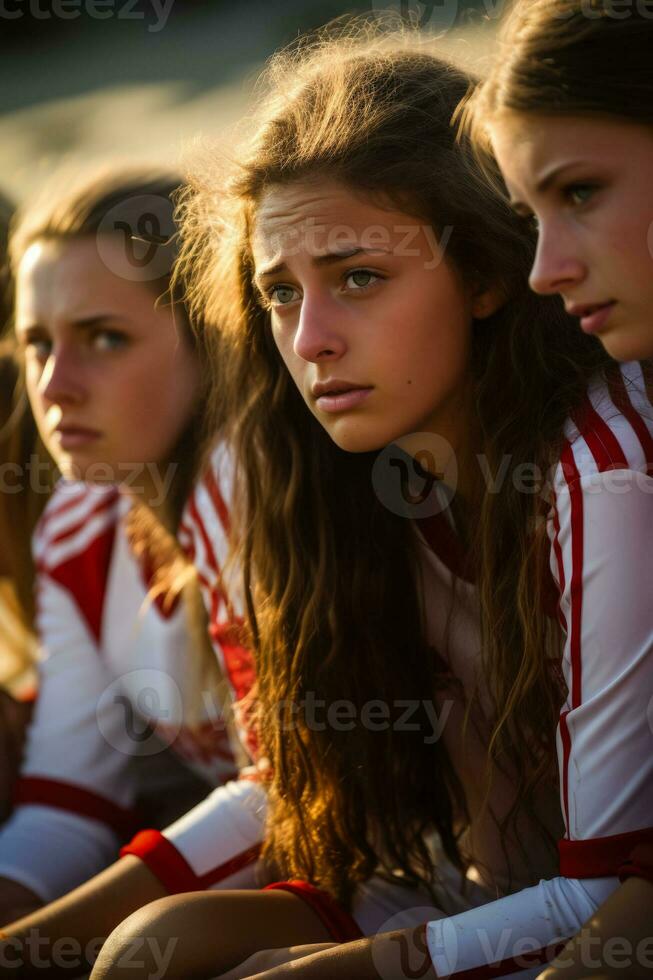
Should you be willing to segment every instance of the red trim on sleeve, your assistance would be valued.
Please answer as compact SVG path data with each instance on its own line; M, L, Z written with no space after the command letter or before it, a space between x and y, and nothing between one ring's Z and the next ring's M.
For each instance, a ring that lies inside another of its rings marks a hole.
M592 454L599 472L604 472L616 469L630 469L629 464L618 440L607 423L594 408L587 396L580 409L572 414L573 420L578 429L580 434L585 440Z
M641 445L647 465L646 472L648 476L653 476L653 438L644 420L632 403L621 371L616 367L614 371L610 371L608 377L608 387L613 403L626 419L635 433Z
M636 848L642 845L653 845L653 827L606 837L583 840L561 840L558 844L560 860L560 874L565 877L582 879L589 878L618 876Z
M136 810L125 809L98 794L78 786L64 782L38 777L28 776L19 778L14 795L14 805L43 805L70 812L80 816L95 820L106 825L123 839L133 833L138 824L138 815Z
M234 874L257 861L261 848L259 844L240 853L201 876L196 875L190 865L177 848L159 831L152 829L139 831L130 843L121 849L120 856L133 855L142 860L161 882L170 894L176 894L204 890Z
M629 858L619 869L619 877L623 881L630 877L638 877L643 878L653 884L653 843L645 843L637 846L632 853Z
M325 927L335 942L348 942L363 938L363 933L353 917L327 894L307 882L299 880L274 883L267 886L262 890L283 890L295 895L309 905Z

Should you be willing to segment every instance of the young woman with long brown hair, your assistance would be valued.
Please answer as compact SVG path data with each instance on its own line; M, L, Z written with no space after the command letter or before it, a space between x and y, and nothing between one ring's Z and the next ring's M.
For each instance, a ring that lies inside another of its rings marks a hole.
M653 80L650 61L653 42L653 15L636 3L627 9L611 0L523 0L515 5L503 28L496 65L475 96L468 111L479 143L492 146L517 211L537 220L538 247L531 275L532 289L545 294L560 293L571 315L579 317L582 330L599 338L613 357L624 360L653 357L653 289L651 273L653 250L653 191L649 177L653 163Z
M617 811L636 836L649 802L645 792L626 794L612 812L587 811L585 789L576 783L574 765L587 734L588 705L605 679L598 671L579 689L580 662L607 624L603 590L623 588L623 567L602 568L601 549L627 526L637 535L650 534L643 449L609 399L608 386L628 389L643 426L648 405L638 365L616 370L595 341L573 331L558 302L529 294L527 276L533 252L529 225L511 212L475 167L467 139L457 143L450 117L471 82L462 72L409 45L340 41L274 61L271 93L226 199L208 175L189 206L188 254L194 267L197 309L220 322L232 345L233 438L243 486L242 547L250 631L257 661L258 735L272 771L265 858L295 902L286 904L290 916L304 898L324 922L333 897L353 913L352 929L371 932L361 896L377 875L430 888L441 917L440 860L427 847L428 834L436 831L450 862L486 885L510 892L524 852L532 858L533 817L544 814L547 778L554 772L554 733L560 716L564 801L569 837L562 849L568 868ZM563 877L458 916L428 925L429 951L422 975L450 969L448 928L459 937L458 969L484 968L508 919L505 973L526 935L542 943L570 934L616 885L611 864L604 877L586 883ZM267 896L208 895L160 902L124 923L106 946L93 976L141 976L123 957L134 937L180 936L168 976L209 976L252 946ZM307 977L400 975L401 935L307 962ZM638 616L619 616L625 661L651 638L642 577L633 566L627 587ZM606 431L627 462L635 494L612 501L602 485L612 460L600 447ZM579 563L579 506L605 531ZM441 709L453 705L439 739L425 738L424 705ZM347 717L314 718L315 696ZM567 704L554 667L561 653L571 700ZM372 731L369 702L383 706L385 724ZM412 727L399 724L399 706L415 708ZM219 245L210 238L218 206L223 223ZM645 746L645 705L638 704L638 737ZM609 709L619 711L624 691L616 690Z

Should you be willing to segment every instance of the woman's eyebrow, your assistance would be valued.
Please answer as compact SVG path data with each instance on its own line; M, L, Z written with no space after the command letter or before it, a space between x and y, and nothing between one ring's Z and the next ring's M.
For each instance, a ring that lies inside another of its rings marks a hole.
M317 255L311 257L311 264L316 267L332 265L360 254L389 254L389 250L377 246L373 248L366 248L362 246L356 246L356 247L339 250L335 250ZM254 278L255 284L261 281L288 271L287 264L283 261L272 266L262 269L255 274Z

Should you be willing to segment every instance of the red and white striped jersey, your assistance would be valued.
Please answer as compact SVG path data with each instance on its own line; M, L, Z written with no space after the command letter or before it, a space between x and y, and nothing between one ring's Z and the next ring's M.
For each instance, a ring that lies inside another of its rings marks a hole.
M518 893L506 913L518 937L538 936L546 946L551 929L568 930L580 926L613 885L612 879L582 886L575 878L603 874L609 879L637 842L648 837L653 801L652 661L653 629L646 564L653 542L653 414L639 364L617 368L608 385L598 380L591 388L584 406L567 425L565 448L551 478L552 504L547 522L556 613L560 619L563 672L570 692L560 722L561 795L568 830L560 849L564 878L555 878L556 863L546 854L540 836L524 817L518 829L521 848L500 833L499 824L514 801L514 787L507 773L495 773L489 807L484 811L487 728L486 711L473 711L467 734L463 737L465 703L474 696L484 710L478 595L474 582L466 578L465 563L447 513L415 521L420 550L421 588L428 636L463 692L454 685L436 697L431 737L443 737L466 794L472 821L464 846L475 863L475 879L502 892L520 890L541 875L552 881ZM127 852L141 855L171 891L192 887L223 887L253 864L263 825L264 798L260 786L239 782L238 800L221 789L161 836L139 841ZM184 517L184 544L198 566L217 644L231 637L221 574L227 553L228 521L223 501L231 496L231 465L223 447L217 449ZM237 698L247 695L255 678L251 657L234 642L221 650ZM563 832L558 793L543 791L538 816L555 832ZM469 957L486 956L481 912L469 920L476 944ZM248 829L243 840L224 842L218 814L228 812L230 825ZM570 913L552 916L548 907L553 899ZM442 938L441 933L429 944L433 953ZM499 908L492 922L505 922ZM547 609L552 605L548 594L541 598ZM500 948L490 935L488 949ZM448 913L453 900L441 906Z
M229 559L229 535L230 525L228 501L233 499L234 466L227 445L221 442L213 450L209 462L194 489L184 510L178 533L179 543L195 567L209 618L209 630L224 676L228 679L236 706L236 717L243 742L252 759L256 756L256 737L241 704L252 691L255 680L254 659L250 651L244 647L239 633L244 611L241 586L238 575L238 568Z
M138 800L167 789L183 792L188 769L213 786L235 775L235 764L224 725L213 703L198 706L199 694L190 689L194 671L184 607L181 603L166 610L163 602L151 601L146 574L129 547L124 520L130 508L128 496L111 487L60 482L35 532L34 552L37 569L37 621L40 643L39 690L34 718L30 726L13 815L0 831L0 875L22 882L47 902L101 870L117 856L118 845L149 818L140 814ZM184 765L174 761L168 746Z
M566 832L559 845L560 875L485 906L428 924L427 940L437 975L477 980L513 976L535 977L563 940L577 932L618 885L618 874L632 865L628 859L653 841L653 616L649 575L653 550L653 411L650 387L639 363L612 368L607 381L598 380L590 386L586 400L567 423L561 456L551 480L553 501L547 524L551 543L551 569L558 592L557 612L564 638L562 667L568 691L561 711L558 735L561 804Z

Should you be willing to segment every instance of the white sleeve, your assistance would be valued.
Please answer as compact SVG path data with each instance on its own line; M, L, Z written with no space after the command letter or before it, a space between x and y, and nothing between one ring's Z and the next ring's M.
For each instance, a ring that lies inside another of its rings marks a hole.
M121 853L135 855L145 862L170 893L217 888L247 888L256 886L256 866L264 833L266 794L261 785L253 779L241 778L216 789L203 801L161 833L151 830L140 832Z
M555 878L519 892L456 915L435 920L427 923L427 938L428 952L438 977L456 980L505 980L509 978L534 980L567 939L578 932L619 885L618 878L583 880Z
M0 831L0 874L29 886L46 901L54 898L106 867L117 855L119 843L133 826L136 778L121 705L105 698L101 703L102 719L98 718L98 700L111 681L94 640L70 593L47 575L39 575L38 627L42 638L39 691L33 720L28 732L26 750L17 792L17 806L11 819Z
M653 825L653 607L651 601L651 556L653 552L653 479L642 472L627 468L573 477L573 472L556 487L556 525L553 543L553 569L561 590L560 611L566 634L562 665L569 692L561 714L558 736L561 798L568 839L560 845L564 872L580 878L586 874L617 873L603 863L607 857L596 839L635 833ZM564 860L570 861L569 871L564 871Z

